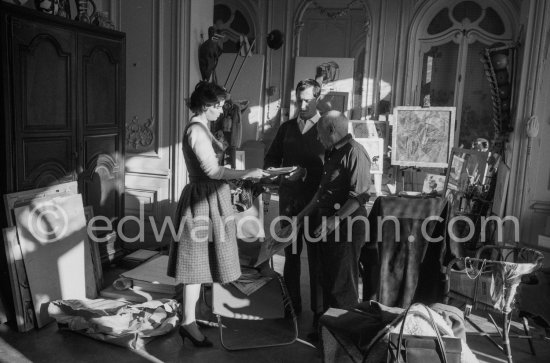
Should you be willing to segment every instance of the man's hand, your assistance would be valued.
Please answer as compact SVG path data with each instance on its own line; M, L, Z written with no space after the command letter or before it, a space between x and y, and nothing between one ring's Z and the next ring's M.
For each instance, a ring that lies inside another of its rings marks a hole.
M332 215L332 216L326 218L326 223L322 223L315 229L314 233L314 237L319 238L323 238L331 234L338 226L340 222L340 218L336 215Z
M290 173L284 177L286 180L291 181L297 181L297 180L305 178L307 171L306 169L298 166L296 170Z

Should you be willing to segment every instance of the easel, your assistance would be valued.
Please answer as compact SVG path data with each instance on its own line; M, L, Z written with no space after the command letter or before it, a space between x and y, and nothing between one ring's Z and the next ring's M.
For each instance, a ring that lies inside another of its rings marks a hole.
M243 61L241 63L233 81L231 84L231 87L227 90L230 94L236 81L239 76L241 71L255 44L256 40L255 38L252 43L248 49ZM226 79L224 83L223 87L227 89L227 86L237 60L240 54L245 43L241 43L238 51L235 56L234 60L229 71Z
M408 171L420 171L419 167L413 166L408 166L404 167L396 166L393 167L397 170L394 170L396 176L396 178L398 174L401 177L400 190L396 190L396 192L407 191L413 191L414 184L412 181L412 176L409 182L411 183L406 183L405 179L406 179L407 170ZM410 184L409 188L406 184ZM412 172L408 174L412 175Z
M394 170L394 174L396 177L396 192L409 191L417 191L415 188L417 184L420 184L417 179L415 175L419 173L428 173L421 168L417 166L393 166Z
M241 117L242 111L248 107L248 100L246 103L235 103L229 97L224 106L224 112L216 122L222 122L222 125L216 124L212 126L212 132L220 131L223 132L223 137L228 144L228 147L225 153L224 159L228 158L232 168L237 168L237 148L241 147L242 130ZM247 50L243 60L240 65L229 89L227 87L237 60L242 51L244 46L248 45L248 41L241 43L238 51L236 54L223 86L230 95L242 69L254 46L256 39L254 40ZM240 155L240 161L244 161L244 155ZM239 167L244 168L244 164L240 163Z

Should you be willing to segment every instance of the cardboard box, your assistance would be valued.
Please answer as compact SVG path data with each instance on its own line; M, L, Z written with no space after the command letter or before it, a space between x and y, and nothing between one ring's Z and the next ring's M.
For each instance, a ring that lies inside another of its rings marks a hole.
M473 272L468 273L465 271L452 270L450 274L450 291L461 295L473 299L474 295L474 288L477 279L480 279L477 288L477 302L493 306L493 298L491 297L491 293L494 289L494 280L491 272L485 272L476 278L471 278L477 275Z

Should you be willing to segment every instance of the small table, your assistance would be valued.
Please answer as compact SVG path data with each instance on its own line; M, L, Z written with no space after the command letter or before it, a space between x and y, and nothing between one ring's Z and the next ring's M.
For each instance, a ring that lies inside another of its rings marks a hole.
M431 217L442 217L446 204L444 199L435 197L382 196L376 199L369 215L370 231L370 242L378 242L378 272L373 267L373 261L376 261L376 249L369 248L369 243L362 251L361 260L367 274L377 274L378 286L370 286L364 287L363 300L375 299L381 304L394 307L406 307L412 303L417 291L421 269L421 264L429 264L427 271L440 272L440 263L438 259L423 260L430 242L427 241L432 235L437 222L433 221L428 223L423 234L422 225L425 219ZM396 219L399 229L397 233L396 223L388 218ZM422 270L427 269L423 265ZM372 280L372 276L367 278Z

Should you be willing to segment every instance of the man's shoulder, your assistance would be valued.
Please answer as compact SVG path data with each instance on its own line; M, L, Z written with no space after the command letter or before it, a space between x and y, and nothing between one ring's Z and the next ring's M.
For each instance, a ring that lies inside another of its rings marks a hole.
M364 147L354 139L351 139L349 143L348 142L349 152L360 157L365 157L369 159L370 162L370 157L368 153Z
M298 118L296 117L297 118L293 118L288 120L281 125L284 125L290 126L293 125L297 125L298 123Z
M288 129L290 127L296 126L296 128L298 124L297 120L298 120L297 118L293 118L293 119L288 120L280 124L278 129L279 131Z

